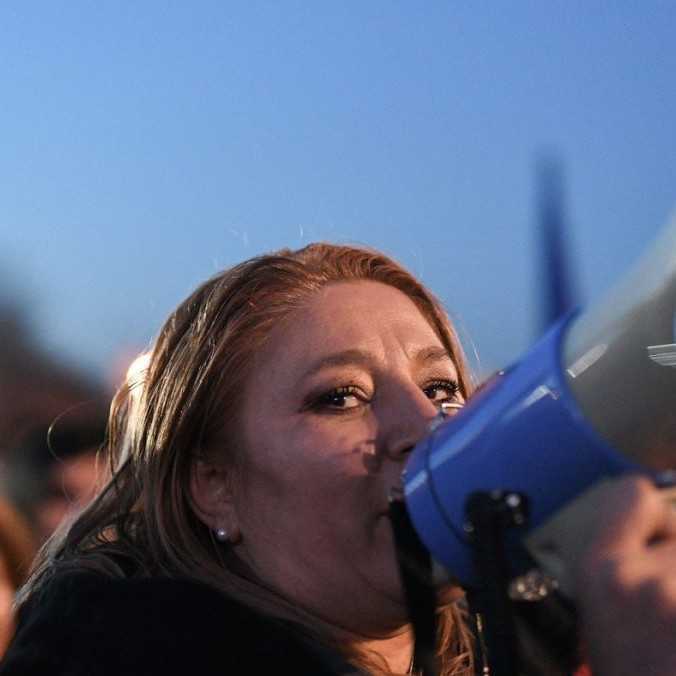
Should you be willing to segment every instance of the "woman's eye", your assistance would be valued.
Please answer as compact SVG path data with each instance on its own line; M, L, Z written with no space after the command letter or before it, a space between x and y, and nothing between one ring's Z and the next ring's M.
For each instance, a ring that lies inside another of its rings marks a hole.
M355 387L345 386L347 387L340 387L330 391L319 397L315 404L315 409L325 409L337 411L344 411L360 407L366 400L365 396Z
M423 391L430 400L436 403L441 403L454 401L458 401L458 395L460 388L458 383L453 380L437 380L427 384Z

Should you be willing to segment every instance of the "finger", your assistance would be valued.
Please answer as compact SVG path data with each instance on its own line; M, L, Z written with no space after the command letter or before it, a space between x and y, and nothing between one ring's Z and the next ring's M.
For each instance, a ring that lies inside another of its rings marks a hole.
M599 503L600 514L597 547L604 549L625 551L644 547L648 542L676 537L676 516L668 501L664 499L662 492L643 476L629 476L610 482Z

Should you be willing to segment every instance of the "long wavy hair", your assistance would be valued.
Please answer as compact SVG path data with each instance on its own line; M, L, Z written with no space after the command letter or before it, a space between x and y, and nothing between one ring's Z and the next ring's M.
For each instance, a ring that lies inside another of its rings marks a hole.
M243 574L232 550L215 541L210 530L198 519L191 503L189 479L195 459L214 452L224 461L236 463L241 397L256 351L260 349L276 323L326 285L344 281L372 280L389 285L408 295L434 329L458 369L461 392L468 397L472 383L459 342L448 317L438 300L402 266L378 251L318 242L296 251L286 249L247 260L214 276L194 291L167 319L143 367L134 371L114 397L102 454L110 463L95 501L68 527L56 533L39 554L32 576L18 598L21 602L44 585L58 570L84 568L112 576L161 576L197 579L265 614L295 622L309 634L342 651L351 662L369 674L388 673L378 656L350 652L320 622ZM471 641L462 610L452 603L439 606L439 652L444 676L471 673Z

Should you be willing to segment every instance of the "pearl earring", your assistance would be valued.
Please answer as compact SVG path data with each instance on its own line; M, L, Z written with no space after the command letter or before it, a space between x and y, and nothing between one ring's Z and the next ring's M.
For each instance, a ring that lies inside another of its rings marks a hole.
M220 542L227 542L229 538L228 531L224 528L219 528L215 530L215 538Z

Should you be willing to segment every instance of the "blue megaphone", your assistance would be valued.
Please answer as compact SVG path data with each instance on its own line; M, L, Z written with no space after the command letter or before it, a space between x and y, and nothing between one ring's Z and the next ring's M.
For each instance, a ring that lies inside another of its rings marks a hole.
M466 588L480 583L472 546L473 525L467 515L468 498L474 494L500 492L525 498L528 504L528 520L507 541L507 553L514 576L524 574L532 562L522 555L522 542L588 489L604 479L630 471L642 472L662 482L673 481L676 463L676 220L623 280L597 305L573 314L556 324L520 361L488 381L462 411L438 427L414 449L403 476L404 496L413 527L435 561Z

